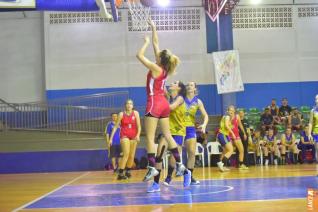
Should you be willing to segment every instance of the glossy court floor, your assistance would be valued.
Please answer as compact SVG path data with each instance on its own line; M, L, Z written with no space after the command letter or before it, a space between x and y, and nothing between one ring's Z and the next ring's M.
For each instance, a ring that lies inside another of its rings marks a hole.
M147 184L140 182L146 170L134 171L132 179L124 181L117 181L115 175L109 171L76 172L60 173L18 174L6 174L0 175L0 211L128 211L220 211L293 211L307 211L306 202L307 188L318 188L318 165L314 164L275 166L264 167L256 166L244 171L232 168L230 172L221 173L215 168L199 168L195 170L195 177L201 181L201 185L184 189L182 185L182 178L176 178L170 187L161 186L161 193L146 194Z

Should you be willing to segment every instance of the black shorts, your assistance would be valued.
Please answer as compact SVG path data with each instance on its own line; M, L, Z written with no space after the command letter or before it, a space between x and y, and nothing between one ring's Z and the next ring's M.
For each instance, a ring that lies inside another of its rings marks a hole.
M121 157L121 151L122 153L121 148L121 146L119 145L112 145L110 148L110 158L116 157L118 157L116 158Z

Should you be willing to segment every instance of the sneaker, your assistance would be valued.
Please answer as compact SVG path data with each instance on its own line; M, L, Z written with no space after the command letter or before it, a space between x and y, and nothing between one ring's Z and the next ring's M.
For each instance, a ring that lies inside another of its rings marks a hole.
M186 169L186 171L185 171L183 176L184 180L183 183L184 187L186 187L190 186L192 177L192 174L190 170Z
M217 163L217 165L220 171L222 172L226 171L224 170L224 166L223 161L222 163L221 161Z
M191 185L199 185L200 183L201 182L193 178L191 180Z
M181 176L183 176L184 172L185 172L186 168L182 163L176 163L176 177Z
M119 173L119 169L117 168L113 170L114 174L118 174Z
M127 171L125 174L125 175L127 178L131 178L131 176L132 176L130 172Z
M265 161L265 166L268 166L269 162L269 160L267 158Z
M152 193L161 191L160 190L160 185L158 183L154 182L153 183L147 190L147 193Z
M223 166L224 173L225 172L230 171L230 169L226 167Z
M170 186L170 185L172 178L169 176L168 175L163 183L165 186Z
M149 181L150 180L155 176L159 174L159 173L154 167L148 166L147 169L148 167L148 171L146 175L143 180L145 182Z
M242 170L248 170L249 168L243 164L239 166L239 169Z
M128 179L127 176L123 175L118 175L117 180L123 180Z
M274 164L277 165L278 165L278 160L276 159L274 159Z

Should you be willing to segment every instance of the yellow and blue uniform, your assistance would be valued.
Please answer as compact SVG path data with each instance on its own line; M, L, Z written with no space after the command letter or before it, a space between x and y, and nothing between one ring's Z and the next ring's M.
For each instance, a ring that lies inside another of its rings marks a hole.
M224 116L223 116L220 122L220 126L219 131L217 135L217 139L219 143L223 146L224 146L228 143L230 142L230 138L229 136L230 132L226 127L226 120L227 116L229 119L231 118L227 115L226 115ZM230 120L229 122L229 123L230 126L228 127L232 128L232 125Z
M313 119L312 130L313 138L315 142L318 142L318 107L314 107L312 111L313 111Z
M274 141L275 143L276 137L274 135L270 137L271 136L266 135L264 138L264 139L266 142L265 146L266 145L271 147L274 146Z
M170 130L171 133L174 139L178 145L182 146L184 137L186 134L185 120L186 106L184 102L182 104L177 107L177 108L170 112L169 118ZM171 99L170 103L172 103L176 100L177 96L175 99Z
M196 138L196 131L195 126L196 118L196 114L199 108L199 100L196 96L191 100L189 100L186 96L185 101L186 110L185 117L185 121L186 131L185 140L190 140L188 139Z

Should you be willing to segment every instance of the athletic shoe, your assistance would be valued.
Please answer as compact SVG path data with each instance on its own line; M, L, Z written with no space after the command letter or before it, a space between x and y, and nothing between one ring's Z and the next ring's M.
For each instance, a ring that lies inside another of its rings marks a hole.
M123 175L118 175L117 180L123 180L128 179L127 176Z
M201 182L193 178L191 180L191 185L199 185L200 183Z
M224 166L223 167L224 172L230 171L230 169Z
M155 176L159 174L159 173L154 167L148 166L147 169L148 167L148 171L146 175L143 180L145 182L149 181L150 180Z
M269 162L269 160L267 158L265 161L265 166L268 166Z
M168 175L163 183L165 186L170 186L170 185L172 178L169 176Z
M243 164L239 166L239 169L242 170L248 170L249 168Z
M278 165L278 160L276 159L274 159L274 164L277 165Z
M224 166L223 161L222 163L221 161L217 163L217 165L220 171L222 172L226 171L224 170Z
M185 172L186 168L182 163L176 163L176 177L183 176L184 172Z
M185 171L183 176L184 180L183 183L184 187L186 187L190 186L191 182L192 175L190 170L186 169L186 171Z
M160 190L160 185L158 183L154 182L153 183L147 190L147 193L152 193L161 191Z
M131 174L129 171L126 171L125 175L127 178L131 178L132 175Z

